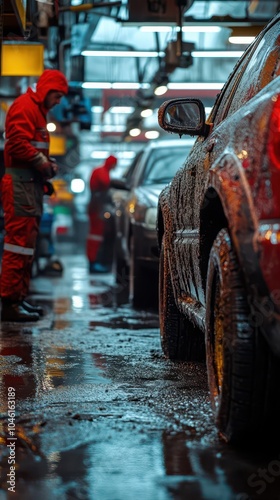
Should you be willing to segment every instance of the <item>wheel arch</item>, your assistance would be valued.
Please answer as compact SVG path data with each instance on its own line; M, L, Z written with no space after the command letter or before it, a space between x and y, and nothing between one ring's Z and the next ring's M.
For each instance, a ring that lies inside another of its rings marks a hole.
M167 226L172 227L170 226L171 220L171 214L169 206L169 201L168 197L169 191L169 186L167 186L160 194L158 201L157 214L157 236L159 252L160 253L163 237Z
M162 245L162 241L164 233L164 223L163 216L160 204L158 204L157 224L157 237L159 252L160 250Z
M209 187L204 197L200 212L200 262L199 260L200 269L204 291L206 291L206 285L208 265L210 253L213 244L219 231L224 228L228 228L228 222L221 199L217 191L213 187Z

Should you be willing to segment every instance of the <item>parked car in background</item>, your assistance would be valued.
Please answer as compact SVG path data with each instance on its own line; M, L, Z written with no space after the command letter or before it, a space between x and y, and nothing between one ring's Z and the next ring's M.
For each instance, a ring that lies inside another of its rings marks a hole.
M116 205L115 214L115 224L116 228L115 247L114 269L116 281L121 287L127 287L134 306L139 307L154 306L158 299L157 287L158 265L159 265L156 224L158 196L163 187L170 182L176 172L182 165L193 144L194 140L175 140L170 140L150 142L143 150L139 152L123 178L114 184L118 189L119 196L114 195ZM120 196L120 190L124 192Z
M199 99L184 99L167 101L159 109L159 123L164 130L198 137L184 168L177 173L171 183L160 193L158 216L158 238L160 249L159 309L161 341L164 353L171 359L198 359L203 357L205 344L209 387L215 420L220 434L226 441L243 443L266 436L279 436L280 332L280 118L280 14L278 14L247 49L224 86L206 123L204 107Z

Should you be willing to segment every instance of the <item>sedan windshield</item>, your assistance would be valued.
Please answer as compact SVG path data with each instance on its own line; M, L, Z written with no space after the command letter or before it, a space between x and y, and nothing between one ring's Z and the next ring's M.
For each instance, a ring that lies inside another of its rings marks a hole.
M153 150L147 162L142 182L142 185L162 184L166 184L170 182L179 168L182 167L191 148L187 146L181 147L175 147L171 143L170 147L159 148Z

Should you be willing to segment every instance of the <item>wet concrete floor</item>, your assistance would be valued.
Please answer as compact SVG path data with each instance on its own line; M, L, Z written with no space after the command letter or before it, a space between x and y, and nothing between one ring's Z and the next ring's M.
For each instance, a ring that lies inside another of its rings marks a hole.
M1 411L0 418L0 464L1 480L0 499L41 500L65 499L110 500L220 500L280 499L280 451L258 449L257 442L255 451L234 449L219 440L213 424L208 394L205 363L174 363L165 359L161 351L157 309L134 310L129 303L123 303L122 286L115 286L112 274L89 276L85 256L73 247L71 254L60 253L65 270L62 277L37 277L32 280L31 299L44 306L45 315L38 323L28 324L5 323L1 325L0 348Z

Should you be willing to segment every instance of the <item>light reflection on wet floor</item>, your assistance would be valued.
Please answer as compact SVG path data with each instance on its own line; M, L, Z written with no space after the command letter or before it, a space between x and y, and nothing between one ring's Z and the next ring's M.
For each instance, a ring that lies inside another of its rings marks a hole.
M46 315L38 324L30 325L3 324L0 340L1 413L0 434L2 457L0 461L1 479L0 498L18 498L22 500L76 499L103 500L170 500L220 500L279 499L280 456L278 452L257 450L250 452L234 450L219 441L214 428L209 404L205 368L204 364L170 363L161 355L157 311L134 311L130 305L121 301L121 293L114 285L112 275L88 277L84 256L78 255L64 257L65 275L61 278L38 277L33 283L33 297L45 307ZM16 492L7 496L8 451L7 404L8 387L16 387L16 417L17 447ZM259 476L264 468L267 475Z

